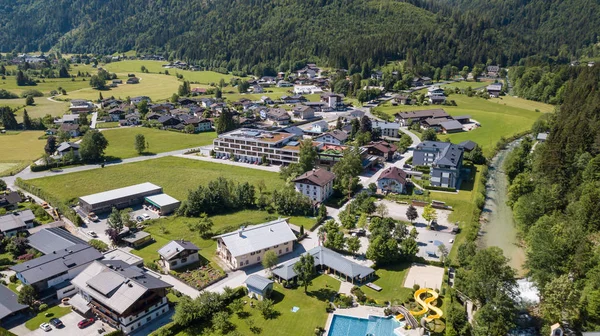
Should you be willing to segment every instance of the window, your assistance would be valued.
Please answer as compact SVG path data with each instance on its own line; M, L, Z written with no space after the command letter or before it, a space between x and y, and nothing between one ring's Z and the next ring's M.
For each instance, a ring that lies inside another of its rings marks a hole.
M140 327L141 326L141 322L138 322L137 327Z
M148 316L146 320L147 322L151 321L152 317L150 316Z
M286 247L286 252L289 252L289 248Z
M275 245L274 248L276 248L280 245Z
M251 252L251 255L255 255L255 252Z
M257 258L257 261L260 261L261 259L259 255Z
M173 266L177 265L178 261L177 263L177 260L171 262L171 266Z
M181 261L183 263L187 262L187 258L182 258Z
M279 249L279 254L283 253L282 252L282 251L283 250Z

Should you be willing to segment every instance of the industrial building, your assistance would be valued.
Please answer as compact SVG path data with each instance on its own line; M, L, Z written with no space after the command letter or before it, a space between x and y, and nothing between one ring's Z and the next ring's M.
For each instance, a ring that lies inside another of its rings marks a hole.
M162 193L162 188L151 183L147 182L144 183L94 194L85 196L79 198L79 203L81 210L87 213L93 212L96 213L111 211L113 207L120 209L129 207L143 203L146 197L156 195Z

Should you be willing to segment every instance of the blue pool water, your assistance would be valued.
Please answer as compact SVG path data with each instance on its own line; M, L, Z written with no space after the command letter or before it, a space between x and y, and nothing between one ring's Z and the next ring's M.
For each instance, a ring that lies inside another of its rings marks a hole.
M329 331L328 336L367 336L365 335L374 336L395 336L393 330L403 325L403 322L399 322L392 318L387 318L371 316L369 319L360 318L338 315L334 315Z

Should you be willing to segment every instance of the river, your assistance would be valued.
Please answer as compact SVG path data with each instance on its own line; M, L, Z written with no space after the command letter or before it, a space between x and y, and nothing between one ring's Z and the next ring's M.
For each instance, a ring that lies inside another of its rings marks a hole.
M514 222L512 210L506 203L507 199L508 181L503 169L503 165L507 156L515 147L519 145L520 140L516 140L508 145L506 149L502 150L493 158L489 168L489 178L486 186L487 192L486 202L483 211L483 216L486 220L481 226L478 241L479 246L483 248L492 246L496 246L502 249L505 256L510 259L509 265L517 270L517 276L520 278L526 274L523 265L525 261L525 253L523 248L519 246L518 232Z

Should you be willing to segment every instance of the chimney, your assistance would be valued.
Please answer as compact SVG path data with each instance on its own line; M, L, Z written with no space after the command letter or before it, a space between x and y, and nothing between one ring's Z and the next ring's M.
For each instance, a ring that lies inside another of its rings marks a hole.
M243 231L244 233L245 226L241 226L241 227L238 233L241 238L243 235Z

